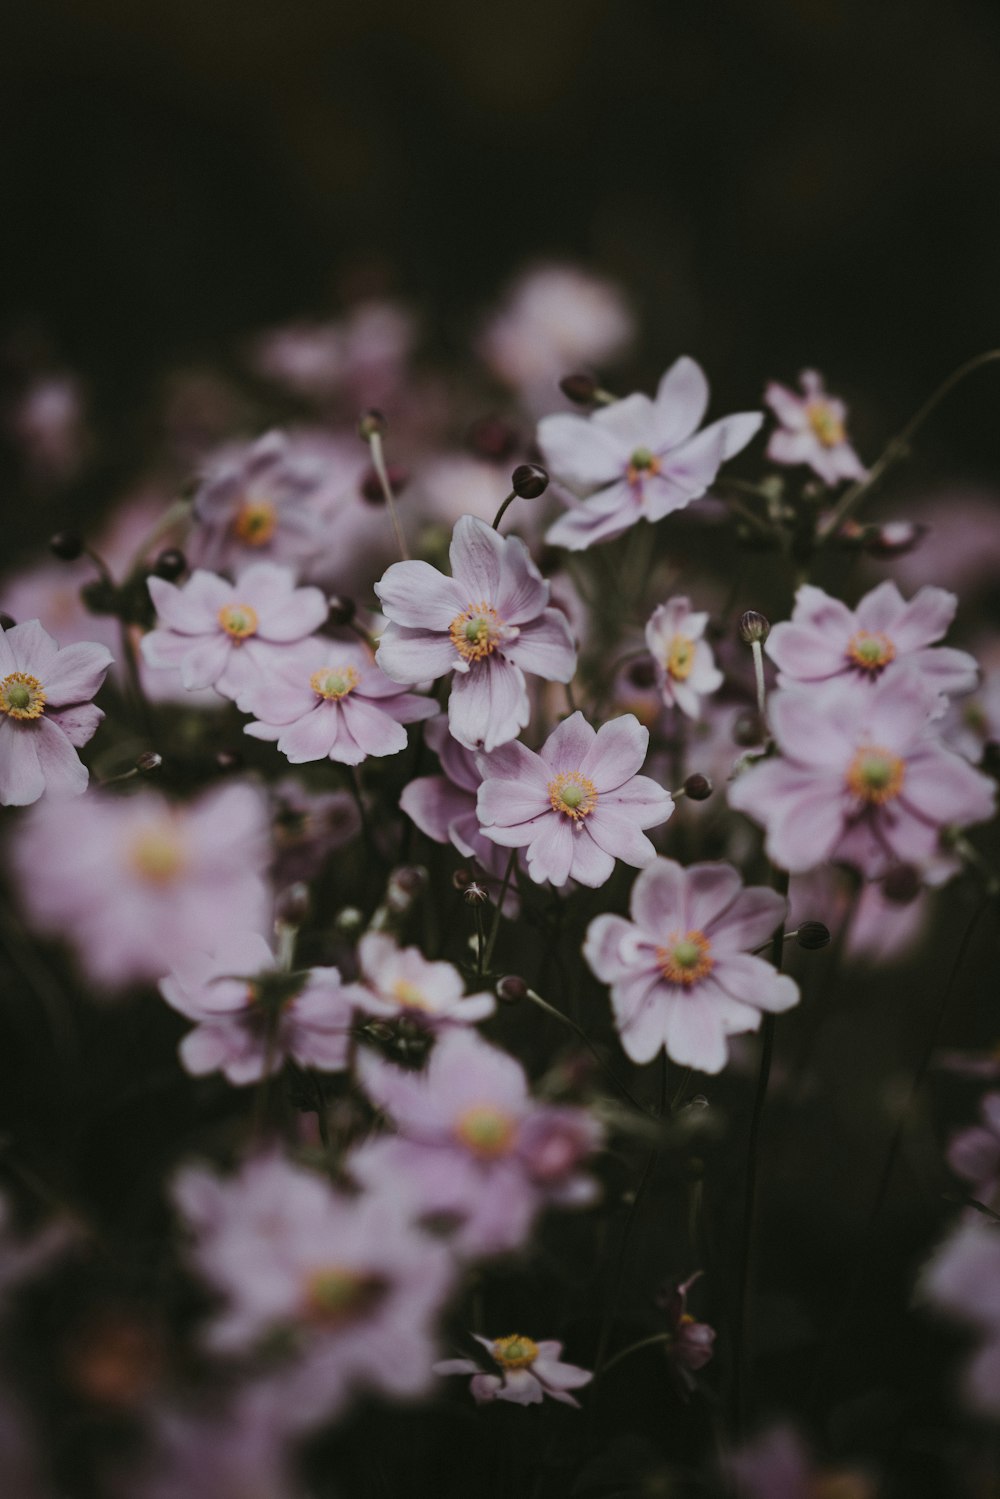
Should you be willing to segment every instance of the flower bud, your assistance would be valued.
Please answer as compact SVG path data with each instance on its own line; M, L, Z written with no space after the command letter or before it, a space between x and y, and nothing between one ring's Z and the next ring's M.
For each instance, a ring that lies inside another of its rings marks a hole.
M187 561L183 552L176 548L169 548L159 553L154 562L152 571L155 576L169 582L173 582L187 570Z
M469 870L461 866L453 872L452 879L452 883L454 888L459 891L465 891L473 881L473 877Z
M378 474L374 467L369 467L360 480L360 492L365 501L373 505L380 505L386 502ZM390 488L396 496L409 481L409 471L400 466L391 464L386 466L386 473Z
M488 460L501 461L509 457L518 445L518 435L512 426L496 416L486 416L473 423L468 431L467 440L470 447L477 455Z
M333 923L335 931L340 935L352 936L360 930L364 923L364 915L357 907L345 906L337 914Z
M358 425L359 436L366 442L370 441L373 436L383 434L387 426L386 416L376 408L370 408L361 415Z
M546 469L539 465L531 463L524 463L515 468L511 476L512 489L519 497L530 500L541 496L549 485L549 475Z
M911 864L901 863L890 868L886 874L882 886L884 897L895 904L905 905L913 901L921 890L921 878L919 870Z
M309 887L303 882L295 882L277 895L275 905L275 919L279 922L297 929L304 925L310 915L311 905Z
M163 757L156 751L145 751L137 757L135 764L137 769L144 774L149 774L159 769L163 763Z
M796 939L799 947L807 951L820 950L830 943L831 935L827 926L819 921L812 920L800 923L796 935Z
M496 995L499 1001L505 1004L513 1004L521 1002L527 997L528 987L524 979L516 975L508 975L499 980L496 986Z
M765 616L754 610L748 610L742 616L739 623L739 632L742 640L747 644L762 643L767 639L770 632L770 625Z
M563 378L559 383L559 388L568 400L578 405L585 406L594 404L598 387L597 381L591 376L584 373L574 373Z
M334 595L328 598L329 613L328 618L330 623L336 625L349 625L355 617L357 607L355 601L349 597L338 595Z
M712 795L713 787L711 780L703 774L696 773L689 776L684 783L684 792L688 799L695 801L704 801Z
M406 912L426 886L428 878L428 870L422 866L400 866L391 873L387 886L386 901L392 911L399 913Z
M737 715L733 722L731 731L734 742L741 747L747 748L762 744L766 738L767 734L766 726L761 716L756 710L746 709Z
M929 528L923 524L901 521L897 521L866 527L863 533L861 544L864 551L877 556L895 556L903 554L911 550L921 542Z
M481 906L489 902L489 895L486 888L473 880L464 890L463 897L466 903L472 906Z
M51 537L49 544L49 549L54 556L60 560L68 562L75 561L82 555L84 548L83 540L77 533L69 531L60 531Z

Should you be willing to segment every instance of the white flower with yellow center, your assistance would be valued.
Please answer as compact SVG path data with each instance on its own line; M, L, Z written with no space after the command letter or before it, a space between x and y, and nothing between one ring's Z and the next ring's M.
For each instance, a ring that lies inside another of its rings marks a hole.
M664 703L677 708L691 719L700 717L703 697L716 692L723 683L723 675L715 665L712 649L705 637L709 617L707 613L693 611L688 598L678 596L658 606L649 619L645 632L646 644L653 658L659 687Z

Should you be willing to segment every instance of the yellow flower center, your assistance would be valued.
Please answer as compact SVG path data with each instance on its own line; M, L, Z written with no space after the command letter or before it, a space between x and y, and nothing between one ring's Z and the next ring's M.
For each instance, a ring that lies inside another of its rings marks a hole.
M452 620L449 629L450 639L456 650L466 661L477 662L491 655L503 637L503 622L495 610L484 601L469 606Z
M250 605L243 603L226 605L219 610L217 618L222 628L229 636L238 641L248 638L257 632L259 622L257 613Z
M564 813L575 821L580 821L593 811L598 801L598 792L593 782L578 771L561 772L547 785L551 806L557 812Z
M516 1121L493 1105L476 1105L461 1113L455 1125L455 1134L459 1141L476 1154L488 1160L508 1153L512 1145L516 1131Z
M494 1359L505 1368L516 1369L527 1367L533 1363L539 1355L538 1345L531 1339L520 1335L510 1335L494 1341L491 1352Z
M181 831L171 822L165 820L159 823L148 825L132 838L127 851L127 862L142 881L155 886L163 886L171 883L180 876L187 864L187 850Z
M806 409L807 420L815 436L823 447L832 448L841 444L847 439L843 423L829 403L823 400L815 400L808 403Z
M246 544L253 547L263 546L272 538L277 527L278 516L276 506L268 500L246 498L241 504L232 522L232 528L236 536Z
M664 665L667 672L674 680L684 681L691 674L696 653L696 644L693 639L676 633L671 639Z
M356 688L360 680L360 674L354 666L350 665L323 667L311 674L310 687L320 697L327 700L341 700Z
M898 796L905 780L905 761L879 746L865 745L858 750L847 771L845 779L850 790L863 801L873 805L882 805Z
M672 933L664 946L656 949L656 955L664 978L669 982L689 986L705 977L714 968L714 961L710 954L710 942L700 930L691 930L682 936L678 933Z
M648 448L638 448L632 454L626 472L628 482L633 485L637 484L643 476L647 475L651 477L661 473L661 462Z
M46 695L41 683L35 676L19 672L13 672L4 678L0 685L0 710L15 720L35 720L43 714L46 700Z
M392 987L393 996L399 1003L408 1008L422 1010L426 1010L430 1007L424 994L417 986L405 980L397 980Z
M871 674L875 674L896 657L896 649L891 639L885 633L860 630L849 639L846 654L848 660Z
M332 1265L310 1273L306 1278L304 1290L305 1314L310 1321L328 1329L338 1327L363 1315L372 1307L385 1286L380 1277L348 1267Z

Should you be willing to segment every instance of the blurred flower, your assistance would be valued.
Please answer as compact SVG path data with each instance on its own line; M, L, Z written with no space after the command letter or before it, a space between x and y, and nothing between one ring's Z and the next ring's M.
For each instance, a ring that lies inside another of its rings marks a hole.
M395 681L413 683L454 673L449 704L451 733L467 748L490 750L514 738L527 723L530 712L523 671L565 683L575 670L575 649L564 614L548 606L549 589L519 537L503 537L475 517L464 516L457 522L450 549L451 579L421 560L394 563L374 587L389 623L383 633L376 660Z
M668 1357L686 1386L693 1386L692 1374L705 1367L712 1357L716 1331L708 1324L697 1321L687 1310L687 1297L692 1285L702 1276L699 1270L682 1282L670 1286L657 1299L666 1312L671 1339L666 1346Z
M616 858L640 868L655 858L655 849L640 830L664 823L674 811L672 796L652 780L638 774L647 753L649 734L631 714L610 720L595 732L578 711L558 725L537 754L517 741L480 758L483 781L478 793L477 809L484 836L507 848L527 848L528 873L534 882L562 885L570 878L595 889L611 877Z
M470 1391L478 1404L499 1400L525 1405L540 1403L545 1395L578 1409L580 1403L568 1392L588 1384L593 1377L592 1373L577 1366L561 1362L562 1343L554 1341L536 1342L530 1338L515 1334L493 1340L473 1333L472 1337L485 1349L491 1363L500 1371L496 1374L486 1373L480 1364L470 1359L451 1359L440 1361L433 1366L437 1375L471 1375Z
M186 1071L196 1076L219 1070L234 1086L252 1083L281 1070L289 1056L303 1067L335 1072L347 1067L353 1014L351 990L342 985L337 968L315 968L296 974L278 973L276 958L263 937L250 931L222 931L211 953L188 951L174 959L169 977L160 980L161 995L174 1009L197 1024L180 1042L179 1053Z
M353 796L346 791L314 793L293 777L285 777L272 787L274 802L273 831L276 850L272 875L278 889L300 882L307 883L319 875L331 852L353 841L361 832L360 814Z
M759 412L736 414L697 431L708 405L708 386L703 371L692 359L682 357L662 376L655 401L639 393L598 409L587 418L568 413L546 416L538 426L538 443L551 476L577 497L566 515L555 522L545 537L550 544L577 550L615 538L643 518L653 523L683 508L705 493L723 462L745 448L764 420Z
M78 380L70 374L48 374L35 379L19 397L6 414L5 425L22 455L29 473L37 482L65 484L75 477L85 462L92 440L86 424L82 391Z
M647 1064L664 1047L672 1061L717 1074L728 1061L727 1036L757 1030L762 1011L783 1012L798 1003L799 991L794 981L748 951L765 943L785 916L786 902L777 892L761 887L743 887L738 871L726 864L697 864L685 869L670 859L658 858L635 880L630 901L631 921L609 914L597 917L588 928L583 954L596 975L611 986L611 997L622 1046L633 1061Z
M55 1219L33 1232L21 1233L14 1227L11 1203L5 1194L0 1193L0 1311L14 1290L22 1284L44 1273L65 1254L80 1242L80 1230L70 1218Z
M341 321L289 323L258 335L250 350L250 364L259 374L293 394L319 403L340 395L358 409L388 405L401 380L416 337L416 319L408 310L390 301L359 302Z
M669 706L675 705L691 719L701 715L701 697L715 692L723 683L723 675L715 665L711 646L704 638L709 615L692 611L687 597L674 597L655 609L646 626L645 639L656 664L657 679L664 702Z
M868 1475L857 1469L832 1469L818 1467L798 1433L789 1425L779 1425L770 1428L735 1452L725 1462L726 1471L736 1482L741 1499L876 1499L877 1485Z
M920 1294L934 1307L970 1326L979 1334L979 1348L964 1372L963 1387L968 1402L978 1413L1000 1419L1000 1235L995 1224L985 1222L978 1216L964 1220L941 1245L924 1268L919 1285Z
M90 775L74 751L89 742L105 714L90 701L102 685L112 659L110 652L98 643L78 643L61 648L36 619L4 630L0 626L0 805L24 806L37 801L45 793L56 798L81 795L86 789Z
M181 952L211 949L226 929L264 931L272 902L264 875L270 858L267 806L262 795L248 784L236 783L208 791L191 803L177 804L150 790L119 797L98 791L66 805L44 802L17 827L11 853L19 892L30 922L39 930L70 941L89 979L114 990L134 982L159 981Z
M729 786L729 804L767 827L766 849L774 862L796 874L831 858L856 866L867 878L877 878L895 863L925 864L939 857L939 833L943 827L986 821L995 811L995 784L937 741L928 718L936 699L915 675L904 673L888 677L869 692L848 678L816 687L786 688L772 697L768 710L780 757L756 761Z
M986 1206L992 1206L1000 1190L1000 1092L990 1092L983 1097L980 1104L982 1124L964 1129L952 1135L947 1151L947 1161L952 1171L970 1184L972 1197Z
M356 953L363 983L351 986L350 993L360 1008L373 1015L389 1018L404 1016L431 1029L448 1024L472 1024L488 1017L495 1009L494 995L483 992L465 996L463 978L450 963L428 961L416 947L399 948L391 938L373 931L362 938Z
M294 765L327 758L345 764L358 765L369 756L384 756L401 752L408 741L403 725L435 716L439 710L435 700L406 692L380 670L362 644L317 636L292 647L268 663L266 680L244 693L243 706L256 717L243 731L254 738L277 742L277 747Z
M771 381L765 389L764 400L781 424L770 436L765 456L772 461L784 465L808 465L828 486L835 486L845 480L861 480L867 476L867 471L848 441L845 427L846 407L842 400L826 393L821 375L807 369L800 374L800 381L804 394L800 396L783 385Z
M288 1414L278 1393L263 1380L236 1393L228 1404L214 1410L199 1398L194 1409L186 1406L162 1406L151 1411L148 1450L143 1460L128 1470L123 1488L112 1487L112 1499L243 1499L303 1499L290 1451Z
M328 611L327 601L318 588L296 588L294 571L265 562L251 565L242 572L235 583L199 569L180 587L151 575L147 585L158 616L158 626L141 638L144 658L153 666L179 669L182 683L187 690L211 687L241 705L252 689L267 683L269 666L281 662L289 645L306 638L325 621Z

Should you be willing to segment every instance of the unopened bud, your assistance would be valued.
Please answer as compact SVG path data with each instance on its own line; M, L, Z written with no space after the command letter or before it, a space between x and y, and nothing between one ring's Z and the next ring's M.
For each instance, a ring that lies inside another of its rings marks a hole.
M187 561L183 552L176 548L170 548L161 552L155 560L152 571L155 576L169 582L175 581L187 570Z
M358 908L346 906L337 913L333 925L338 934L345 935L351 935L359 931L364 923L364 915Z
M297 929L303 926L309 917L311 906L309 887L303 882L295 882L277 895L275 915L277 921Z
M921 888L921 879L920 872L913 864L901 863L890 868L886 874L882 885L883 895L891 903L903 905L908 904L916 898Z
M144 774L153 773L163 765L163 757L157 751L145 751L138 756L135 763L138 770Z
M454 888L459 891L465 891L473 881L473 877L469 870L463 867L460 867L454 871L452 878L452 883Z
M542 496L549 484L549 475L546 469L539 465L527 462L516 467L511 476L512 489L519 497L530 500Z
M373 436L380 435L386 431L387 421L385 415L376 408L370 408L361 415L358 425L358 434L364 441L369 442Z
M373 466L366 470L360 482L360 492L365 501L374 505L385 504L385 497L377 471ZM407 485L410 476L408 470L400 466L391 464L386 466L386 475L391 489L396 496Z
M422 866L399 866L390 876L387 887L386 898L387 903L392 910L398 913L406 911L427 885L428 871Z
M687 798L693 801L704 801L712 795L713 787L711 780L703 774L696 773L689 776L684 783L683 789Z
M464 890L463 897L466 903L472 906L481 906L489 902L489 895L485 887L473 880Z
M731 731L734 742L741 747L747 748L762 744L767 737L767 730L763 719L757 711L752 709L746 709L737 715L733 722Z
M739 632L742 640L748 644L765 642L770 632L770 625L765 616L754 610L748 610L742 616L739 623Z
M870 554L878 556L895 556L903 554L911 550L921 542L929 528L923 524L900 521L865 527L862 539L862 549Z
M486 416L473 423L467 434L468 443L474 452L486 459L500 462L509 457L518 446L518 435L512 426L499 417L493 416Z
M582 373L574 373L563 378L559 383L559 388L568 400L578 405L587 406L595 403L598 386L597 382L592 376Z
M826 925L818 921L811 920L801 923L797 929L796 938L799 947L809 951L822 949L830 943L831 937L830 931Z
M60 560L68 562L77 560L83 553L84 545L81 537L76 533L69 531L60 531L51 537L49 544L49 549L54 556Z
M498 1000L505 1004L513 1004L521 1002L527 997L528 987L524 979L515 975L507 975L500 980L496 987L496 993Z
M346 596L334 595L328 599L329 614L328 618L330 623L337 625L349 625L355 617L357 607L354 600Z

